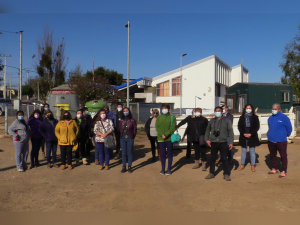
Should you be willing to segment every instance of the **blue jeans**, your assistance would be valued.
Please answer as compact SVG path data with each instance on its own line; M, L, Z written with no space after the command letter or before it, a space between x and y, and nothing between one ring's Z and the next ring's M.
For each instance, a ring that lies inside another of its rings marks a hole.
M30 156L31 163L34 164L34 163L38 163L38 161L39 151L42 144L43 138L31 138L32 148Z
M232 157L231 150L229 150L229 146L230 142L229 136L227 139L228 149L227 153L228 157L227 155L228 159L228 160L232 160ZM219 154L219 159L221 159L221 154Z
M106 146L105 148L104 142L96 142L95 145L95 149L97 146L99 153L98 158L99 156L100 165L102 165L103 167L104 161L104 155L105 157L105 166L109 166L109 161L110 157L109 150Z
M255 165L256 157L255 151L255 147L249 147L250 155L250 159L251 165ZM248 140L246 140L246 147L242 147L241 162L242 165L246 164L245 163L247 150L248 144Z
M126 156L128 156L128 166L131 167L133 158L132 154L134 142L134 139L128 138L121 138L120 141L122 152L122 158L123 166L126 166Z
M52 163L55 164L56 162L56 155L58 142L45 142L46 144L46 152L47 162L48 164L51 163L51 151L52 153Z
M28 141L22 143L15 141L14 140L15 152L15 156L17 167L17 169L27 169L27 159L29 150L29 146Z
M159 142L159 146L161 151L161 159L162 171L165 171L166 157L168 157L168 170L172 170L171 169L173 158L173 143L171 141L167 141L165 142Z

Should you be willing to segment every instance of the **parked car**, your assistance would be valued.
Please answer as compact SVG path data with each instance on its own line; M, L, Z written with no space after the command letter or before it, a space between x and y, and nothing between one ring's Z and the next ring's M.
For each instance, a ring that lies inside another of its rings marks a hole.
M13 106L13 104L11 100L12 99L6 98L0 98L0 116L3 116L5 111L5 107L6 105L9 106Z

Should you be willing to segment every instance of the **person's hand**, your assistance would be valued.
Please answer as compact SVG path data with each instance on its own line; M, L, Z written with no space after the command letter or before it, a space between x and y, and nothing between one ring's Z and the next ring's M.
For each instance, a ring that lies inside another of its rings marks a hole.
M92 139L92 137L89 137L89 139Z
M15 139L18 141L20 140L20 136L18 134Z
M102 137L105 138L107 137L107 134L102 134Z
M166 136L164 135L161 136L163 137L161 138L166 139Z
M232 150L233 146L233 144L229 144L229 150Z
M211 146L211 141L207 140L209 141L206 141L207 144L210 148Z

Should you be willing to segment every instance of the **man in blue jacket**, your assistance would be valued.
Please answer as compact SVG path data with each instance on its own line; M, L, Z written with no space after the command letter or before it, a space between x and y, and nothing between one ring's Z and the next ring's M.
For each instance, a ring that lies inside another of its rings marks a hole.
M267 174L272 174L279 173L278 169L277 160L277 150L279 153L281 158L282 170L279 176L280 178L284 178L286 176L287 170L287 137L289 137L292 131L292 125L289 118L281 112L281 106L278 104L274 104L272 107L272 113L273 115L269 117L268 122L269 129L267 133L268 139L268 145L270 153L271 165L272 163L272 170Z

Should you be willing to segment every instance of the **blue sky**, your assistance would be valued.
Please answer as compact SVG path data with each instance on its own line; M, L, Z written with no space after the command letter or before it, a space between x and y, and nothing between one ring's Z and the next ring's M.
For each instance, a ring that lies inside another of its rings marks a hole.
M130 78L138 78L143 76L152 77L180 67L180 56L184 53L188 53L183 59L183 66L214 54L231 66L239 65L243 57L245 67L249 70L250 82L278 82L282 74L279 64L282 60L282 53L286 44L291 41L294 36L299 33L298 28L300 21L300 13L197 13L112 13L51 13L35 13L23 8L27 13L17 13L13 12L0 15L1 20L0 31L18 31L23 30L23 68L30 68L34 70L33 54L37 55L37 39L42 36L44 28L48 27L54 30L54 37L58 40L64 36L66 43L66 54L69 58L67 69L69 71L80 63L84 72L92 69L93 55L95 59L95 67L101 66L118 71L126 77L127 69L127 31L125 25L129 19L131 26L130 33ZM0 54L13 55L7 59L7 65L19 68L19 34L3 32L0 36ZM13 85L17 85L17 69L8 68L7 72L13 76ZM22 72L24 76L23 82L26 80L26 73ZM164 5L162 5L155 10L163 9ZM35 76L34 72L30 72L30 76Z

